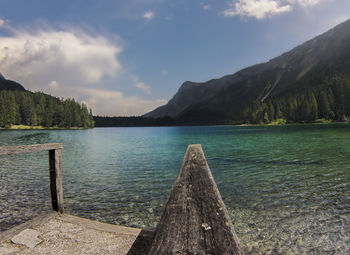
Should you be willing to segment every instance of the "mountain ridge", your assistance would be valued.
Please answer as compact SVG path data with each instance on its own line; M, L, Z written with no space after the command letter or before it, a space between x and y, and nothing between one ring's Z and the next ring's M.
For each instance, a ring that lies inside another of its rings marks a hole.
M198 83L186 81L182 85L174 96L167 104L147 113L142 116L156 118L169 116L176 119L202 121L212 123L232 120L245 122L241 113L247 108L255 104L263 104L277 97L277 98L294 91L298 91L303 88L310 91L315 89L317 86L310 82L317 73L323 74L329 72L334 76L347 70L346 67L350 66L350 53L349 49L350 41L350 20L342 23L322 34L266 62L247 67L233 74L226 75L220 78L210 80L206 82ZM321 93L316 89L315 94Z

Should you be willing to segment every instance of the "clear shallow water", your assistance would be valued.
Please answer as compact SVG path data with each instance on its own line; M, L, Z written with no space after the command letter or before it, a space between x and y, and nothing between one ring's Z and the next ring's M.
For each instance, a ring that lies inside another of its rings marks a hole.
M237 234L247 254L350 254L350 125L339 124L337 125L305 125L274 127L235 127L229 126L195 127L111 128L104 128L88 130L46 131L0 131L0 145L12 145L57 142L64 143L63 156L64 196L66 210L72 214L112 223L124 225L150 228L155 227L178 172L188 144L201 143L216 182L234 223ZM48 168L48 157L46 152L14 156L0 156L0 228L3 230L16 223L22 222L44 210L50 210Z

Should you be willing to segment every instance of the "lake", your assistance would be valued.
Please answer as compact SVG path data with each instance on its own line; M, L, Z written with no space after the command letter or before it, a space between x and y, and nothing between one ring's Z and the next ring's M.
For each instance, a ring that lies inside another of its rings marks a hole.
M177 127L119 128L98 128L87 130L46 130L0 131L0 146L58 142L64 143L63 156L63 179L65 208L68 213L92 219L116 224L144 228L154 228L159 219L182 162L188 144L201 143L210 168L233 221L236 232L247 254L297 254L301 253L314 254L350 254L350 124L310 125L240 127L236 126ZM4 230L15 224L21 223L41 212L50 210L48 166L48 152L6 156L0 156L0 230Z

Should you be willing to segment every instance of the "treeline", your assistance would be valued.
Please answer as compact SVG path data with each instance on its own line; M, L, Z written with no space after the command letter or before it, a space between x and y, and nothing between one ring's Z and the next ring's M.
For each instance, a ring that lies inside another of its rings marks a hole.
M94 117L96 127L124 127L147 126L169 126L233 124L246 124L281 123L309 123L318 122L337 121L341 122L350 120L350 73L346 72L337 72L336 76L333 69L328 73L321 74L317 72L309 75L307 79L298 81L292 89L288 88L275 94L270 95L266 100L262 102L257 100L245 106L240 114L229 120L215 113L198 111L190 113L180 118L163 117L159 118L131 117L106 117L100 116Z
M96 127L137 127L158 126L170 126L179 125L180 123L174 119L170 117L154 118L149 118L136 116L126 117L110 117L98 116L94 116L95 126Z
M286 92L278 97L270 97L264 102L258 102L256 101L251 104L246 106L242 113L241 120L244 123L258 124L261 123L267 123L283 119L290 123L299 123L303 122L307 123L314 122L319 119L335 121L347 121L350 117L350 78L348 72L341 75L337 75L326 78L303 81L299 84L296 90ZM307 83L308 86L303 86Z
M64 100L39 92L20 91L0 90L0 127L7 128L11 127L11 125L20 125L18 124L34 126L55 127L65 128L78 127L89 128L94 126L94 123L92 114L84 104L80 104L73 99L68 99Z

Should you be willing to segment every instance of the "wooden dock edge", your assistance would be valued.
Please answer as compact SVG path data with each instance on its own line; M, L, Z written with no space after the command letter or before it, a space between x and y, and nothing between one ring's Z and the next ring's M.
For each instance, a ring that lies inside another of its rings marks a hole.
M50 212L43 213L35 217L34 218L23 223L15 226L5 231L0 232L0 242L2 242L10 239L14 236L18 234L25 229L40 225L48 221L57 217L58 213L54 211L50 211Z
M54 150L59 150L63 149L63 144L61 143L49 143L47 144L35 144L29 145L9 146L0 146L0 155L11 155L16 154L29 153Z
M111 224L92 220L84 218L82 218L68 214L60 214L57 218L58 220L62 220L62 221L74 224L81 225L90 229L107 232L114 233L116 233L124 235L130 235L137 236L141 233L141 229Z
M69 223L75 224L76 225L80 225L86 228L105 232L114 233L121 235L130 235L135 237L139 235L141 231L141 229L129 227L122 226L101 222L96 221L71 215L66 213L62 214L54 211L43 213L37 216L32 219L11 228L5 231L0 232L0 242L4 241L9 240L14 236L18 234L22 231L29 228L34 228L37 226L42 225L50 220L55 219Z
M173 186L167 203L160 221L157 226L153 239L147 253L148 255L159 254L215 254L219 255L228 254L243 254L240 244L229 215L205 158L201 145L197 144L188 146L182 165L176 180Z

